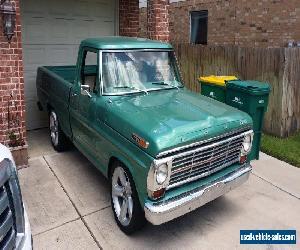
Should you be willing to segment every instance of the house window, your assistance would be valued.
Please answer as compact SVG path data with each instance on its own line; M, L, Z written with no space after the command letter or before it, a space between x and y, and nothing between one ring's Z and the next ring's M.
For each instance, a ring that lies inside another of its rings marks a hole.
M200 11L194 11L190 12L190 31L191 29L190 35L191 35L190 39L191 43L196 44L202 44L206 45L207 43L208 22L208 12L207 10L204 10Z

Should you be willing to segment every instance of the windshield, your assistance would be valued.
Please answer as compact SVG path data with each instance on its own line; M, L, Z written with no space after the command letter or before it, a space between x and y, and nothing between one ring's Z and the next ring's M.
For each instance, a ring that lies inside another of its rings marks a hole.
M102 59L103 90L103 94L121 94L135 92L145 92L169 88L175 88L182 87L180 80L174 55L172 51L130 51L126 52L103 52Z

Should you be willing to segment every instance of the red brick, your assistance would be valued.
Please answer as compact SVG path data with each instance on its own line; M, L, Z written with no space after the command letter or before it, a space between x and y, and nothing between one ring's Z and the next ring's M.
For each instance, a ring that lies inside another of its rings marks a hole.
M120 35L125 36L137 37L138 36L139 28L139 0L119 0L119 31Z
M241 1L200 0L188 0L171 3L169 9L169 17L170 41L176 43L189 43L190 39L190 11L208 10L208 45L230 45L234 44L242 46L271 47L281 47L286 46L289 40L300 41L300 0L278 1L261 1L257 0ZM140 8L140 23L139 36L143 37L147 37L149 32L155 32L154 25L149 25L149 17L153 18L153 13L148 14L147 19L147 8ZM155 20L165 17L163 14L159 14ZM152 5L159 9L158 3ZM157 0L153 2L162 2Z
M147 36L151 39L159 40L164 41L169 41L169 24L168 20L169 16L168 9L169 11L169 0L150 0L152 1L148 1L147 12Z
M26 141L26 137L24 99L24 91L23 68L21 60L22 60L22 49L21 34L20 17L19 0L14 0L13 2L16 6L17 14L16 12L17 22L16 33L10 43L7 40L2 31L2 19L0 22L0 95L0 142L5 144L9 142L8 134L11 132L18 134ZM15 122L10 122L10 126L8 129L8 118L7 114L8 106L12 115L17 118Z

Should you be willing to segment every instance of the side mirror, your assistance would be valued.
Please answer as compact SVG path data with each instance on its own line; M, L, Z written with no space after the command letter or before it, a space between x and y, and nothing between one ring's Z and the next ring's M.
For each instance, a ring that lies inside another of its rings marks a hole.
M81 95L88 96L88 97L92 97L90 93L90 86L88 85L81 85Z

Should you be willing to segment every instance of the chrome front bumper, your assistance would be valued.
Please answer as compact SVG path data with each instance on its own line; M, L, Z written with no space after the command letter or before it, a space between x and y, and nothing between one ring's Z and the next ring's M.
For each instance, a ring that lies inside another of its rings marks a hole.
M17 235L16 244L15 248L19 250L31 250L33 249L32 242L32 237L31 228L30 226L28 217L27 212L25 206L24 208L24 220L25 228L24 233L20 234Z
M177 196L162 202L147 202L144 207L146 219L154 225L158 225L167 222L183 215L198 208L211 201L223 195L233 189L239 186L248 180L252 168L249 163L244 165L235 171L218 179L214 182L208 185L200 187L190 191L184 195Z

